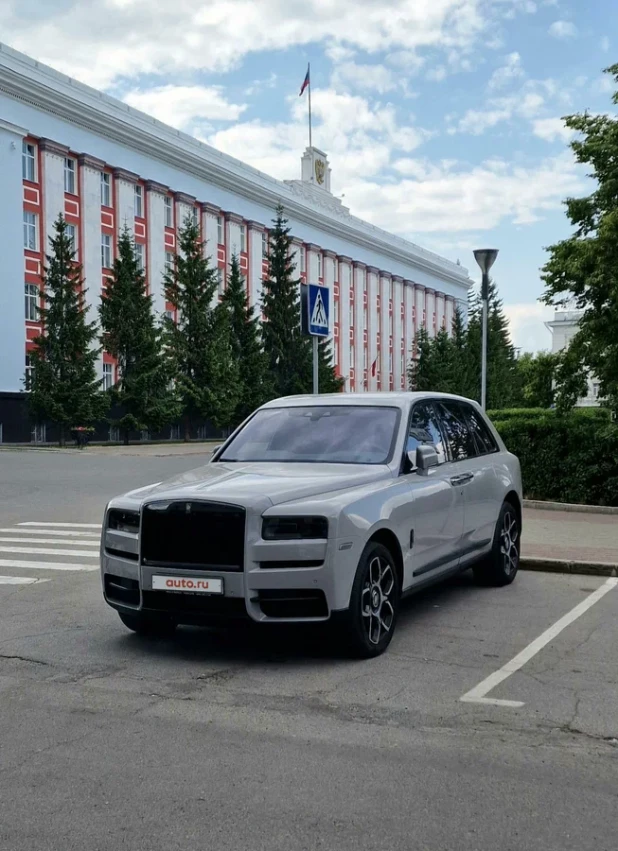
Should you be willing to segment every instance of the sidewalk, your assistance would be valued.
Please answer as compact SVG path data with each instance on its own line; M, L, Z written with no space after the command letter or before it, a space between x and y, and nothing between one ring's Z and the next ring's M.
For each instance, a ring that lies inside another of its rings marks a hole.
M556 511L532 508L524 508L522 544L522 558L528 560L547 559L565 562L581 562L599 565L618 566L618 515L595 514L570 511Z

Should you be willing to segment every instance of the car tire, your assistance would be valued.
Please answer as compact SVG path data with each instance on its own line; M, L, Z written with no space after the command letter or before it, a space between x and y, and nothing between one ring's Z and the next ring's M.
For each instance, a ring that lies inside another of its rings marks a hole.
M119 616L122 622L126 627L139 635L149 637L170 637L175 632L177 625L175 621L170 618L163 615L147 615L143 613L130 613L118 612Z
M372 658L384 653L391 641L396 627L401 593L395 562L391 553L387 548L376 542L369 542L362 553L354 580L349 607L344 616L340 625L342 636L348 650L356 658Z
M517 574L519 566L520 550L521 526L517 509L508 501L503 503L497 522L491 552L473 568L475 578L480 585L499 587L511 584L514 580Z

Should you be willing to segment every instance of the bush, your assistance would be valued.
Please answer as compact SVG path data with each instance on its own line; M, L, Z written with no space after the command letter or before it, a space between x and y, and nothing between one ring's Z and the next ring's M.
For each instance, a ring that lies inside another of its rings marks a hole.
M577 409L566 415L559 416L553 411L530 410L493 412L492 420L509 450L518 456L521 464L525 498L571 503L618 506L618 425L611 422L609 412L602 409Z

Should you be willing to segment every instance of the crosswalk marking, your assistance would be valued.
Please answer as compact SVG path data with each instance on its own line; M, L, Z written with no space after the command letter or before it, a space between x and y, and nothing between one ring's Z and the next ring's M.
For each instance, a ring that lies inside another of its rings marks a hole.
M72 571L97 571L99 568L97 564L88 564L66 563L54 562L32 561L4 559L0 559L0 568L17 568L24 569Z
M101 524L78 523L58 522L48 522L29 521L16 524L21 527L29 527L33 526L40 527L59 527L82 528L101 529Z
M32 542L37 545L42 544L47 544L69 546L84 546L96 548L98 549L100 545L98 538L94 540L85 540L81 539L77 540L64 539L42 538ZM22 544L28 542L28 537L10 537L0 536L0 543L17 543Z
M4 576L0 576L0 584L19 585L32 584L41 581L37 578L26 577Z
M10 547L0 546L0 553L19 553L35 555L56 555L82 557L98 558L98 552L89 550L73 550L32 547Z
M26 535L43 535L52 536L75 537L82 539L94 539L98 541L100 538L100 533L83 531L74 531L67 529L52 529L48 528L42 529L38 529L31 527L25 528L18 526L10 527L0 528L0 533L6 533Z

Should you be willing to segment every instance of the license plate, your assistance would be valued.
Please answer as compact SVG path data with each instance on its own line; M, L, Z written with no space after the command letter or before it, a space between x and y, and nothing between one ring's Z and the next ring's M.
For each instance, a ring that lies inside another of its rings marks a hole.
M182 593L219 595L223 594L223 580L220 578L206 578L156 575L152 577L152 589L165 591Z

